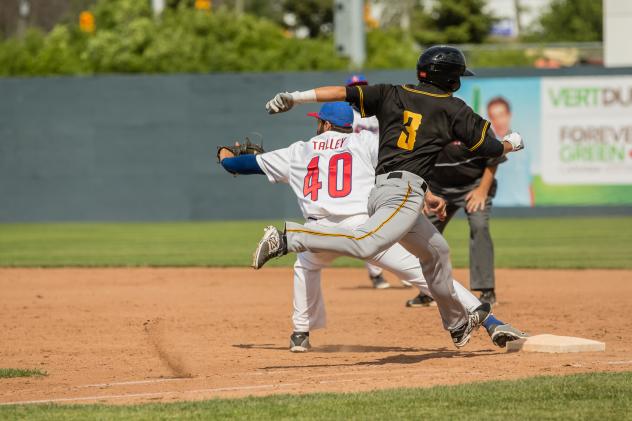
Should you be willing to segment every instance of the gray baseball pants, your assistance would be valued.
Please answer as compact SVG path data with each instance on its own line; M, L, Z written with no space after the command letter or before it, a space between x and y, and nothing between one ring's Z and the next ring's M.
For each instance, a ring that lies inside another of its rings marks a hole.
M368 211L370 218L363 224L352 230L337 227L315 229L291 222L286 222L286 231L288 251L297 253L306 251L317 252L334 252L361 259L367 260L398 242L411 253L418 257L429 288L437 304L445 329L453 330L462 326L467 322L468 312L459 299L454 288L449 248L444 238L422 213L425 183L422 178L406 171L398 171L380 175L376 179L376 184L370 194L368 202Z

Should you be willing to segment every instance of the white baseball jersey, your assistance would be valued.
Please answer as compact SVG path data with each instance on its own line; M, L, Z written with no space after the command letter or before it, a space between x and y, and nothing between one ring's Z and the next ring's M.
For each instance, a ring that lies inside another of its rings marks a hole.
M363 118L358 111L354 107L353 111L354 113L353 130L356 134L364 130L369 131L376 135L379 135L379 123L376 116L367 117Z
M256 156L257 162L271 183L288 183L297 197L303 215L306 219L310 217L318 219L330 216L343 216L367 213L368 196L374 185L375 168L377 164L378 146L377 136L367 130L357 133L342 133L334 131L327 131L307 141L298 141L286 148L269 152Z

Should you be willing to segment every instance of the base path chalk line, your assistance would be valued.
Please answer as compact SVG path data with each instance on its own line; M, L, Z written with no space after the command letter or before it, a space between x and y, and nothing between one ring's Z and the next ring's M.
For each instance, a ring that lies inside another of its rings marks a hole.
M111 382L107 383L93 384L74 386L74 388L81 388L104 387L126 386L128 385L139 385L159 383L168 382L190 380L194 380L194 378L161 378L163 379L158 379L136 380L131 381Z
M71 402L78 401L96 401L108 399L142 398L157 397L172 395L217 392L231 391L252 390L300 386L302 383L288 383L286 384L272 384L247 386L227 387L189 390L145 393L122 394L112 395L105 395L81 397L57 398L51 399L31 400L7 402L0 402L0 406L33 404Z

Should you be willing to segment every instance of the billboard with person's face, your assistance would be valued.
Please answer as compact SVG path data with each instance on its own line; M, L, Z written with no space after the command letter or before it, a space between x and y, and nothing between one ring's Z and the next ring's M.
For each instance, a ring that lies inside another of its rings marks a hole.
M577 77L465 78L458 95L483 116L490 120L493 130L499 138L510 131L519 131L525 139L526 149L522 152L508 155L508 161L500 166L497 173L498 187L495 204L499 206L586 205L632 204L632 76Z

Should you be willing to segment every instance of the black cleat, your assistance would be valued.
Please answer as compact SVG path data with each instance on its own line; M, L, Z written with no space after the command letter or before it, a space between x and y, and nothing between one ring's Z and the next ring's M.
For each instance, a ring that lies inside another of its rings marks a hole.
M406 307L424 307L437 306L436 302L431 297L426 295L422 293L419 294L419 295L414 298L407 301L406 303Z
M307 352L311 347L309 340L309 333L303 332L293 332L290 338L290 346L289 348L291 352Z
M469 315L467 322L460 327L450 331L451 336L456 347L460 348L466 345L470 340L472 335L484 322L491 313L491 305L487 303L483 303L472 312Z
M385 289L390 288L390 284L386 281L382 275L381 273L380 275L374 276L370 276L370 279L372 283L373 288L378 289Z
M255 269L260 269L266 262L275 257L279 257L287 254L287 246L284 233L281 233L275 226L269 226L264 229L264 235L260 241L253 255L252 267Z
M488 303L493 306L497 303L496 297L494 289L492 289L483 291L482 292L480 296L479 299L482 303Z

